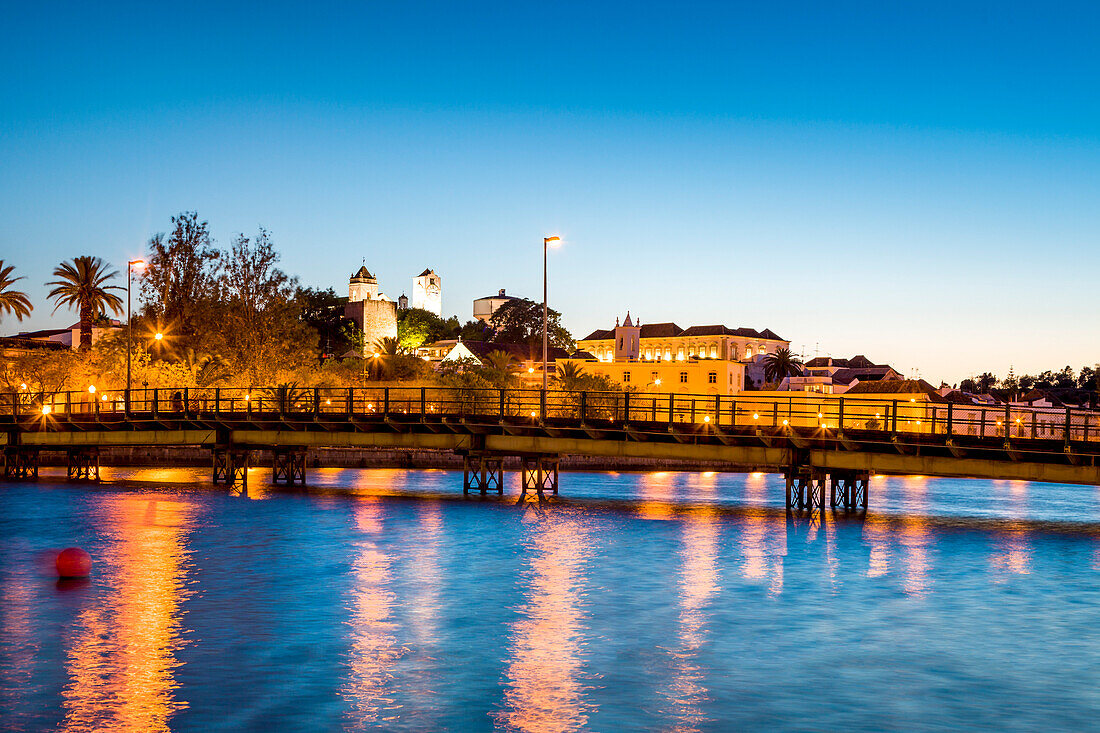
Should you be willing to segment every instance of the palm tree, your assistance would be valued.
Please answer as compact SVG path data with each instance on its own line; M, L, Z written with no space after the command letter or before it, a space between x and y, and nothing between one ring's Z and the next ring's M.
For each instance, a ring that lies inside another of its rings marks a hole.
M584 382L587 375L586 374L583 367L575 362L570 361L566 361L557 369L557 373L554 378L562 390L569 391L575 391L580 389Z
M773 354L767 354L763 359L765 381L771 383L777 383L789 376L798 376L803 372L800 361L792 356L788 348L780 348Z
M373 345L373 352L385 356L394 356L399 354L401 350L399 339L391 337L384 337L375 341Z
M123 312L123 305L120 297L109 290L122 290L121 286L105 285L106 282L118 275L117 271L109 271L109 266L101 258L90 256L79 256L68 262L62 262L52 274L59 279L45 284L55 287L47 296L57 301L54 312L63 305L77 309L80 316L80 350L90 349L92 338L92 324L96 315L109 309L118 315Z
M25 316L29 316L33 308L28 297L24 292L11 289L12 285L19 280L26 279L22 277L10 277L15 267L10 265L5 266L4 260L0 260L0 313L13 313L20 322Z
M511 386L514 381L513 373L518 363L513 355L503 350L494 350L485 356L483 373L486 379L495 387L499 389L505 389Z

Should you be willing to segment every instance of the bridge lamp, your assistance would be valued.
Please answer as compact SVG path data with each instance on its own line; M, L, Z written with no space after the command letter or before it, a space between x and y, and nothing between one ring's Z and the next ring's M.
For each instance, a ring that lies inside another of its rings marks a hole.
M95 385L90 385L88 388L88 392L91 394L95 394L96 390L96 389Z
M157 341L161 341L163 338L163 333L161 332L157 332L153 338Z
M245 394L243 399L247 401L250 400L250 394Z
M325 404L327 405L331 405L331 401L330 399L326 399Z
M790 423L789 422L786 418L782 422L783 425L786 426Z
M817 416L819 419L823 418L823 413L819 412Z
M534 372L534 368L533 367L529 367L528 369L528 373L531 374L535 373Z
M917 426L921 425L921 421L919 420L917 420L916 423Z
M760 419L759 418L759 414L758 413L754 413L753 415L753 419L756 420Z
M711 416L707 415L705 416L704 417L704 423L709 423L710 421L710 417Z
M28 387L26 383L22 383L20 387L22 390L26 390Z
M655 386L660 386L662 382L663 381L659 378L656 378L654 382Z
M101 398L101 400L105 402L108 401L108 396L105 394L103 394Z
M51 412L51 406L49 405L43 405L41 409L42 414L45 416L50 414Z

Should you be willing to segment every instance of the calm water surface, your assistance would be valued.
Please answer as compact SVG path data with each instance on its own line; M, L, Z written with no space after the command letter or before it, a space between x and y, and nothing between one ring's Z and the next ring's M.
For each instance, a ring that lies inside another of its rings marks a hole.
M873 479L870 515L863 521L785 517L779 476L710 473L562 474L564 502L540 508L460 498L461 475L440 471L313 470L309 490L272 490L267 471L253 471L247 496L210 486L202 469L109 470L101 486L78 486L47 478L37 484L0 484L0 730L588 730L1091 729L1100 714L1100 523L1100 494L1092 487L923 479ZM96 562L90 581L61 587L51 575L49 551L74 544L89 550Z

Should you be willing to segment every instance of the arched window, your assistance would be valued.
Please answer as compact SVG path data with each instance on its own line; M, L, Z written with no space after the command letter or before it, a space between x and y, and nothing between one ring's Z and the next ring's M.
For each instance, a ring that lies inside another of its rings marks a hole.
M711 358L718 358L718 348L717 344L713 344L710 348L710 354Z
M753 347L750 345L746 345L745 350L745 359L751 359L753 355Z
M665 350L665 359L667 360L671 360L672 358L672 352L670 347L666 347Z

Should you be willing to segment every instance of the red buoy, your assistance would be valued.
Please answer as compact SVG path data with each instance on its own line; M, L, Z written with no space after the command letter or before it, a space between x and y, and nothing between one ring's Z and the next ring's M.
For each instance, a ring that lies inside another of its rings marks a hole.
M56 568L60 578L80 578L87 577L90 573L92 562L90 555L82 549L73 547L61 550L56 559Z

